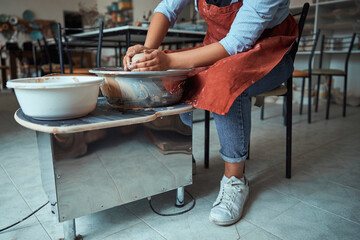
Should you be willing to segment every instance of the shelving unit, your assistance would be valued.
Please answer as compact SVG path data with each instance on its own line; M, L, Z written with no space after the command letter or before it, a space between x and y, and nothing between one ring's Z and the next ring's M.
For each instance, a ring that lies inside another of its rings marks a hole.
M319 29L321 29L323 35L324 34L335 36L351 35L354 31L360 33L360 6L357 7L356 0L313 0L311 4L306 22L304 28L304 35L310 35L314 33ZM292 0L290 5L291 7L291 12L297 12L301 10L303 4L299 5L297 4L305 2L307 1Z
M325 34L328 36L339 37L348 36L356 32L357 35L352 53L349 64L348 91L349 92L357 97L360 97L360 80L358 76L359 74L357 69L360 64L360 46L359 42L360 34L360 6L355 2L358 0L310 0L306 1L295 0L291 0L290 9L292 13L300 11L304 2L310 2L310 7L307 19L304 27L303 36L308 36L314 34L319 29L321 29L321 35ZM344 55L347 50L330 50L325 51L326 55L322 66L325 68L331 67L332 68L344 69ZM309 51L299 51L295 64L295 69L307 69ZM341 92L342 90L343 81L334 81L334 86L335 88L339 87ZM315 66L317 66L318 57L321 52L317 51L315 53ZM320 48L320 38L317 46Z
M115 26L120 26L129 24L133 22L133 9L131 8L124 8L126 9L121 9L109 12L108 14L111 15L112 23Z

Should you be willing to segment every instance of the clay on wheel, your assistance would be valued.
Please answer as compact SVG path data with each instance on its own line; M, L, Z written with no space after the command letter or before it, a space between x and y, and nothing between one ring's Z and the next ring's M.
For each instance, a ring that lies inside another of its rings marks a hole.
M136 54L132 57L131 61L133 64L136 60L137 61L146 55L145 53L139 53L137 54Z

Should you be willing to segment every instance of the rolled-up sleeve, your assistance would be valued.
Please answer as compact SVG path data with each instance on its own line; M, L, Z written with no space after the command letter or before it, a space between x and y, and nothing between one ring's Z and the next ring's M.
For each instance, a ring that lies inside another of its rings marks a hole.
M231 55L250 50L265 29L273 27L281 23L286 18L289 13L288 0L243 0L243 6L239 10L235 18L227 35L220 42L228 53Z
M170 27L173 27L174 24L177 19L177 17L185 7L189 1L190 0L164 0L160 2L156 8L155 7L154 13L159 12L163 14L168 18L170 25Z

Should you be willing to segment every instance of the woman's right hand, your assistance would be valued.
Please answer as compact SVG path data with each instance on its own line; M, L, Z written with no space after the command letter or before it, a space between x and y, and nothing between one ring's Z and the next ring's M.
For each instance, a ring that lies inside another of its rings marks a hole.
M124 58L123 57L123 62L124 70L126 71L130 71L129 67L128 67L131 63L131 59L134 55L145 51L146 50L151 50L151 49L142 45L138 44L128 48L128 49Z

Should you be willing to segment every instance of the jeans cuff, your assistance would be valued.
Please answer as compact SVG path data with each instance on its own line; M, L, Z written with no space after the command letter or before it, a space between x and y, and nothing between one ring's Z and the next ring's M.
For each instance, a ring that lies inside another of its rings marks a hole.
M248 156L248 153L246 153L246 155L242 157L234 158L228 157L224 155L221 152L220 155L224 161L231 163L239 163L246 160Z

